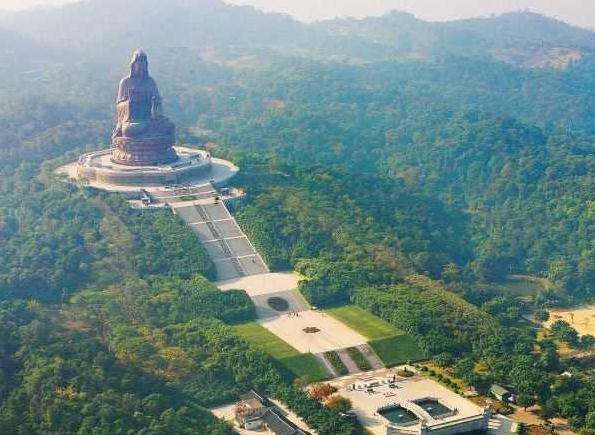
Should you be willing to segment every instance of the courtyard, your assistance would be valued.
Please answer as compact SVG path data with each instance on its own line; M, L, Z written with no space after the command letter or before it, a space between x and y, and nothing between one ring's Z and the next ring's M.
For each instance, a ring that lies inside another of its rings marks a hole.
M366 338L332 317L316 311L311 310L297 313L297 315L284 314L278 317L260 320L261 325L302 353L310 353L314 354L366 344Z
M248 276L216 282L215 285L220 289L224 291L228 290L239 289L245 290L250 297L298 289L297 288L300 280L299 274L293 273L265 273L256 275Z
M395 369L382 369L364 374L348 376L335 380L329 383L339 389L337 394L350 399L353 405L353 409L361 424L376 435L385 435L388 420L378 413L378 409L387 408L381 413L395 421L401 421L405 424L417 424L422 416L429 428L456 425L460 422L478 421L483 418L483 409L440 384L417 374L409 378L399 377Z

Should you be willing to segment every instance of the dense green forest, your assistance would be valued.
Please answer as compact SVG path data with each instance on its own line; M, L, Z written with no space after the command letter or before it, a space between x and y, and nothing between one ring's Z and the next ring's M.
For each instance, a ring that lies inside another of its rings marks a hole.
M255 166L262 172L258 175L243 175L240 180L250 187L250 198L236 209L236 217L272 267L293 267L304 275L299 289L315 305L325 307L352 302L381 317L413 336L426 355L434 358L439 364L454 368L457 375L484 393L493 382L514 386L516 393L542 404L544 418L559 414L568 418L573 425L593 429L592 416L595 402L593 377L570 361L559 358L553 338L538 337L537 329L529 325L523 317L537 306L549 303L563 296L545 294L532 305L518 295L505 294L490 284L483 284L485 270L472 263L466 268L459 267L456 262L466 262L459 255L470 252L457 245L447 243L450 238L472 244L467 235L471 224L440 203L423 196L410 196L404 183L387 187L386 180L375 177L352 177L324 169L291 172L287 166ZM566 324L556 334L575 347L587 351L592 349L593 337L585 336L579 340L573 328ZM555 375L566 369L581 373L569 381ZM362 194L367 191L384 192L385 201ZM484 368L480 373L476 369L478 364Z
M544 129L509 118L502 118L476 112L453 110L432 94L419 96L417 87L407 92L400 83L369 89L372 83L384 83L388 77L373 80L364 72L348 68L313 67L302 72L324 84L319 89L314 82L303 80L291 96L280 94L280 99L291 101L285 109L264 111L259 117L247 122L245 118L234 118L222 125L226 143L247 145L251 151L271 151L283 158L300 165L320 164L333 167L355 177L363 178L372 173L391 178L465 213L474 247L474 266L484 281L496 281L511 273L525 273L547 276L558 284L572 297L589 298L593 297L594 267L593 239L594 227L592 204L594 161L592 143L589 138L559 130L548 134ZM295 79L284 74L275 85L279 88L291 88ZM369 190L366 195L374 195L379 202L390 201L381 190Z
M530 13L438 24L397 13L364 20L336 20L309 25L213 0L187 1L94 0L58 9L0 14L0 196L0 433L93 433L229 433L229 427L209 414L206 407L228 402L249 388L264 388L307 420L320 434L356 434L352 425L305 395L280 365L239 339L228 325L254 318L254 309L244 292L219 293L206 279L214 279L214 267L193 234L170 212L132 210L123 199L63 183L51 173L58 164L109 143L117 80L126 72L129 53L140 45L150 54L151 68L164 96L166 112L178 123L179 142L194 145L217 142L215 153L238 162L243 172L234 182L248 193L234 213L273 270L295 269L306 277L299 288L311 303L324 307L354 302L414 336L425 353L482 391L496 381L541 404L543 417L561 415L586 433L595 429L595 387L590 366L560 357L556 350L558 340L589 353L594 342L588 337L578 338L569 325L557 324L551 337L541 337L525 317L550 306L588 302L595 298L595 33ZM511 273L546 279L551 285L528 298L499 290ZM576 374L571 380L556 376L566 369Z
M326 409L290 383L291 376L267 356L256 351L236 336L228 325L256 318L253 304L243 291L220 292L204 278L213 276L213 266L197 238L169 210L140 212L131 208L123 199L78 188L53 179L45 172L31 180L19 173L4 176L6 187L2 212L2 305L0 317L2 336L0 431L7 434L56 433L137 433L158 434L203 433L216 434L231 433L228 425L216 420L204 407L230 402L250 388L262 389L283 400L323 434L351 434L354 428L336 413Z

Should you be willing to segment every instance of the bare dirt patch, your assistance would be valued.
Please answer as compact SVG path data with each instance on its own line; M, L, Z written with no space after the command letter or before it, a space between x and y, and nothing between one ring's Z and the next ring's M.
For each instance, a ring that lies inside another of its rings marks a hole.
M265 101L265 105L269 108L281 110L279 109L285 109L287 106L287 102L283 100L275 99L271 99L273 100L267 100Z
M574 309L553 309L549 310L550 318L544 325L549 328L554 321L563 320L567 322L581 335L595 335L595 305L585 306Z

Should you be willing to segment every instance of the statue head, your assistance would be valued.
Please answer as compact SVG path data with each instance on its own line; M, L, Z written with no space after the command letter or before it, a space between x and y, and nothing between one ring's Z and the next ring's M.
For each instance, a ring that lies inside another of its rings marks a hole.
M132 59L130 64L131 70L130 77L136 77L145 78L149 76L147 55L141 50L136 50L133 54Z

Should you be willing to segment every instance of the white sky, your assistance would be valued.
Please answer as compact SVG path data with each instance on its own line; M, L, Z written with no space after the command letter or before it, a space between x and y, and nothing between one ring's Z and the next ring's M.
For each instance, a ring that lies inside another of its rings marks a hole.
M337 16L349 16L360 17L374 15L380 15L389 10L394 9L411 12L421 18L434 21L480 16L514 10L528 9L561 19L574 24L587 27L595 27L595 0L224 0L229 3L236 4L249 4L264 10L270 10L288 13L301 20L308 21L330 18ZM41 5L52 5L76 1L78 0L0 0L0 9L18 10Z
M373 15L380 15L392 9L410 12L421 18L432 21L437 21L482 16L509 11L527 9L560 19L573 24L588 27L595 27L595 0L225 0L229 3L238 4L249 4L265 10L272 10L289 13L299 19L306 21L343 16L363 17Z
M0 0L0 9L11 10L18 10L25 9L38 6L42 6L55 5L62 4L70 2L75 2L78 0Z

